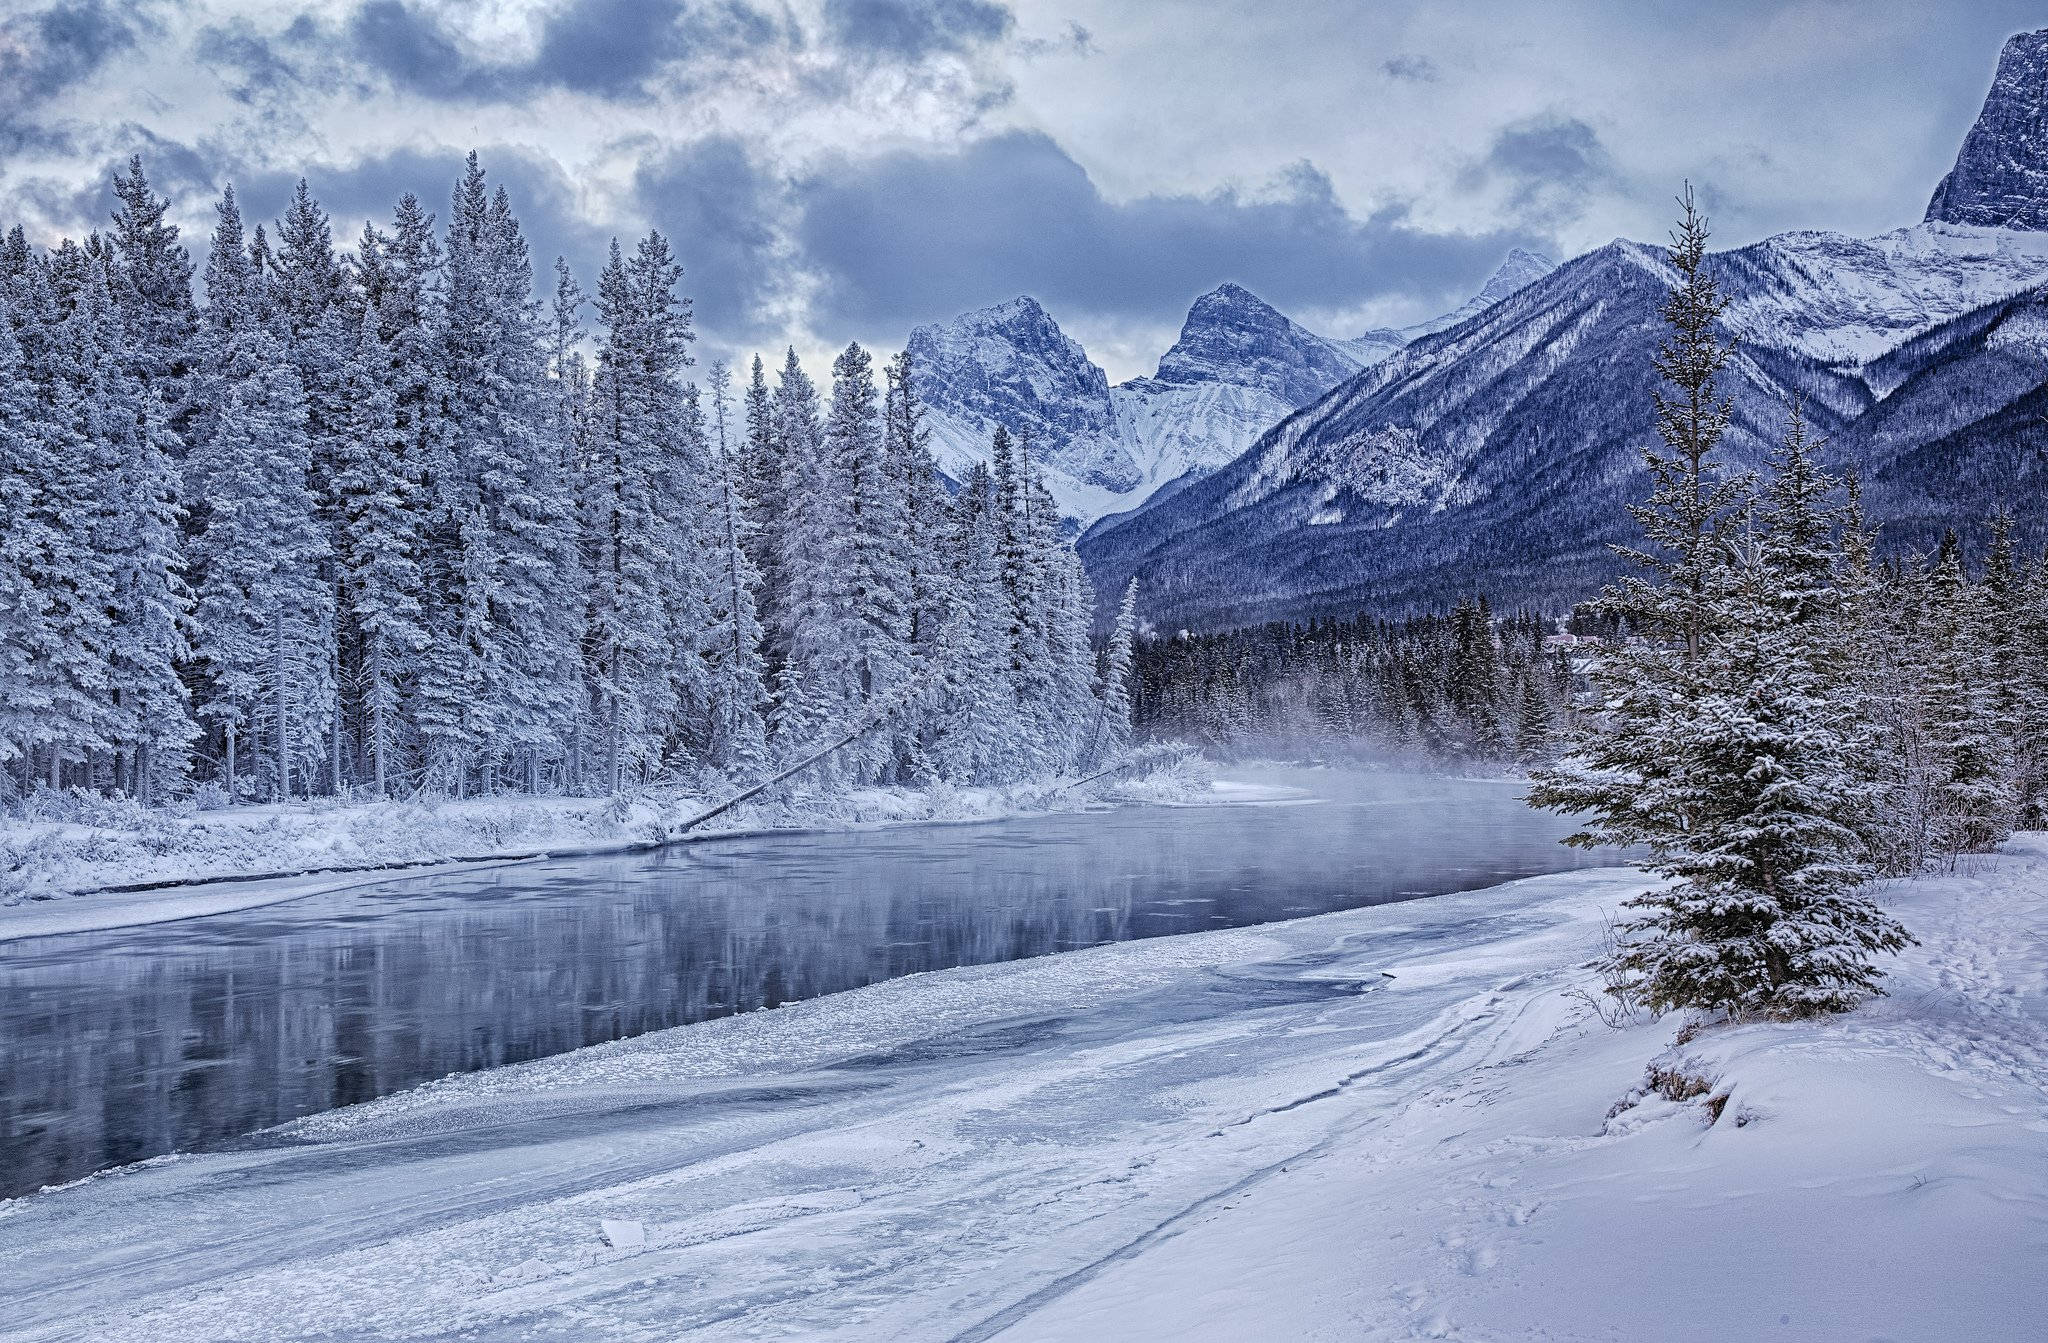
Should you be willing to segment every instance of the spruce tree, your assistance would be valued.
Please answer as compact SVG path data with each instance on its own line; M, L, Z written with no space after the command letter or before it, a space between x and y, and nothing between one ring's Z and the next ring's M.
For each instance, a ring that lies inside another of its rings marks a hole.
M758 581L750 551L755 525L747 483L747 461L733 421L730 370L722 363L714 363L706 376L711 396L711 443L715 476L714 500L717 553L715 594L705 646L711 669L712 720L710 753L713 764L744 773L756 772L766 761L765 724L760 710L765 689L755 597Z
M1904 945L1905 932L1856 892L1871 873L1853 818L1870 805L1871 791L1856 775L1841 703L1834 697L1833 594L1835 516L1825 499L1835 484L1817 466L1796 407L1760 512L1746 506L1747 482L1715 479L1711 453L1728 414L1712 382L1727 353L1711 332L1721 304L1705 271L1705 232L1688 195L1671 256L1681 282L1664 312L1672 332L1657 359L1670 390L1658 392L1658 422L1669 454L1647 453L1654 492L1635 512L1654 548L1627 552L1650 572L1606 593L1606 606L1649 634L1652 642L1603 654L1593 672L1604 703L1570 758L1537 775L1532 802L1591 817L1572 843L1642 844L1652 868L1673 881L1630 902L1636 912L1610 962L1632 992L1653 1009L1695 1008L1735 1015L1795 1016L1846 1007L1877 986L1874 954Z

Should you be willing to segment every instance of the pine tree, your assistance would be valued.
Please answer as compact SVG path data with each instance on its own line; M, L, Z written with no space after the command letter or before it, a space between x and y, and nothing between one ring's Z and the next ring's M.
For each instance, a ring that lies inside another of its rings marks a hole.
M773 725L781 751L798 752L831 730L850 722L860 703L859 669L849 626L852 605L847 558L849 540L848 495L837 458L828 450L816 390L791 349L780 372L774 396L775 430L783 473L780 491L783 508L775 533L777 578L783 583L777 635L782 658L776 683Z
M1948 535L1935 567L1927 597L1930 674L1926 688L1929 737L1935 761L1932 830L1933 849L1952 861L1959 854L1987 851L2008 836L2019 812L2011 738L2001 726L1986 594L1965 576L1956 537Z
M237 745L268 742L264 766L268 796L281 801L325 757L321 743L330 715L322 693L333 594L318 572L326 549L309 483L310 463L303 396L281 343L262 325L252 324L232 336L220 374L227 390L211 434L193 456L192 470L209 504L204 529L192 544L199 571L196 653L208 675L200 710L226 737L228 786L234 790Z
M1593 672L1604 710L1572 757L1537 775L1532 802L1592 817L1573 843L1642 843L1651 869L1675 880L1630 902L1637 911L1611 964L1648 1006L1787 1016L1840 1009L1876 987L1875 953L1903 946L1905 933L1855 892L1870 874L1852 818L1869 805L1872 791L1856 777L1833 681L1833 514L1824 501L1835 483L1818 469L1797 408L1759 514L1742 507L1746 484L1710 481L1710 454L1728 415L1711 382L1726 353L1710 332L1720 304L1703 269L1705 233L1688 195L1672 255L1681 283L1665 310L1672 331L1657 364L1674 391L1658 394L1659 425L1672 455L1647 454L1654 487L1650 502L1635 510L1656 551L1632 552L1652 578L1634 578L1604 601L1662 642L1602 656Z
M181 543L181 520L173 448L176 442L157 384L143 378L128 353L128 335L114 295L107 257L93 259L86 288L76 298L67 323L71 370L79 379L73 428L91 454L96 485L93 548L110 568L107 713L118 785L145 802L182 783L188 771L187 752L194 735L178 665L187 655L186 621L190 608Z
M614 791L658 767L680 721L679 688L709 705L697 636L710 606L702 534L708 521L701 491L701 426L693 425L694 403L686 403L678 377L688 361L689 309L672 291L680 272L659 234L649 234L628 264L616 243L599 283L596 306L606 331L591 392L588 462L582 489L590 599L586 647L593 739L602 744L609 787ZM676 642L678 620L698 621L682 648Z
M1137 579L1133 578L1127 583L1106 649L1103 670L1097 694L1097 726L1087 759L1089 765L1122 755L1129 747L1133 734L1130 685L1136 624Z
M857 344L850 344L834 362L834 393L824 434L834 476L845 491L845 575L850 618L843 631L850 674L862 705L890 701L908 691L914 674L911 647L911 576L905 536L909 521L904 477L891 458L869 354ZM859 772L872 779L892 775L902 742L892 734L876 731L857 743L849 752Z
M341 427L337 485L342 510L339 525L345 562L341 580L352 627L361 639L359 695L365 720L364 738L376 797L385 798L404 739L402 690L427 639L421 621L418 517L416 501L420 486L399 420L392 353L379 334L383 321L381 309L374 300L366 305L342 386L349 420Z
M0 530L0 765L12 772L19 761L21 794L31 791L34 752L61 719L58 699L70 690L60 672L69 654L51 614L60 580L55 570L65 559L61 533L51 509L53 484L63 477L50 452L50 435L37 410L37 394L15 327L7 290L0 287L0 516L8 521Z
M716 765L746 773L758 770L766 761L765 725L760 709L765 687L755 595L758 582L750 553L755 527L747 487L746 464L731 416L730 371L723 363L714 363L706 377L711 394L711 442L716 480L714 494L717 543L716 594L705 644L711 667L712 724L710 757Z

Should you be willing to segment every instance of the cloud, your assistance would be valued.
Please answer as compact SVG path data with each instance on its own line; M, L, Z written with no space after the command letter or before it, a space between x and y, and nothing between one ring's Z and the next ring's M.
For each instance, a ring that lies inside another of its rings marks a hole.
M1381 71L1392 79L1423 83L1434 83L1440 79L1440 72L1436 64L1428 57L1416 54L1399 54L1381 63Z
M985 0L824 0L825 36L842 51L915 63L938 54L958 54L1004 39L1015 26L1015 17L1007 7Z
M781 332L774 310L787 297L790 267L779 258L775 223L785 213L784 184L759 164L742 141L732 136L714 136L667 151L660 158L640 165L635 182L636 198L649 223L669 238L685 269L684 289L693 296L697 318L708 329L729 340L771 340Z
M421 12L403 0L368 0L349 18L346 29L356 56L401 88L436 98L478 96L492 91L485 73L475 66L433 15Z
M1254 195L1231 188L1205 195L1152 195L1119 204L1105 199L1085 171L1047 136L1023 130L987 138L950 153L902 151L864 162L839 161L797 184L797 239L816 284L814 326L882 332L1027 292L1065 311L1110 317L1175 313L1193 296L1224 281L1238 281L1284 308L1340 308L1388 297L1439 299L1475 288L1511 245L1550 246L1549 238L1517 231L1470 235L1429 232L1412 224L1401 206L1357 218L1338 200L1327 176L1306 162L1289 169L1269 191Z
M1491 182L1505 186L1507 206L1516 217L1532 225L1549 228L1573 222L1583 215L1595 192L1619 182L1618 172L1598 133L1583 120L1558 114L1547 114L1508 125L1496 134L1480 166L1465 175L1465 184L1473 189Z
M516 100L539 90L561 89L611 100L635 100L649 97L656 76L679 65L725 60L785 41L790 30L768 12L742 0L690 5L684 0L572 0L548 13L539 28L537 49L530 59L493 62L479 59L437 15L407 0L366 0L347 21L347 35L355 56L403 89L439 100L483 102Z
M106 62L138 43L137 22L102 0L60 0L48 7L20 13L0 21L0 124L96 74Z

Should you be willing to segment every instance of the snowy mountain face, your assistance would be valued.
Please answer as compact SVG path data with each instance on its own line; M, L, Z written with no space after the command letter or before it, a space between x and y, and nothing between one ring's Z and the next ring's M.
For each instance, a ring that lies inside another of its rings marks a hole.
M1407 345L1408 334L1380 329L1350 341L1324 337L1302 327L1239 285L1227 284L1198 298L1154 374L1114 386L1034 299L1024 298L913 331L909 347L940 467L956 479L988 456L990 438L997 422L1029 440L1063 514L1081 524L1139 508L1161 491L1206 473L1236 458L1274 424ZM1466 309L1486 306L1549 267L1542 259L1518 250Z
M1655 442L1652 354L1664 331L1658 310L1674 279L1662 249L1619 240L1560 267L1460 323L1421 337L1267 433L1238 460L1139 513L1099 524L1080 545L1101 592L1139 578L1142 614L1162 628L1209 628L1366 610L1392 615L1484 594L1498 607L1561 607L1588 595L1618 567L1609 544L1636 539L1624 505L1646 493L1641 447ZM1926 222L1869 239L1796 231L1712 257L1737 352L1720 381L1735 405L1722 456L1732 469L1753 469L1784 430L1787 400L1798 396L1838 466L1854 467L1866 482L1866 504L1888 545L1930 547L1947 527L1974 528L1999 507L2012 508L2026 544L2048 540L2048 395L2041 387L2048 347L2048 32L2009 43L1992 96Z
M2048 146L2048 105L2041 93L2048 85L2048 30L2012 36L2002 51L1994 85L1979 118L1967 136L1955 166L1934 191L1925 219L1932 222L2031 230L2048 229L2048 159L2044 159L2044 146Z

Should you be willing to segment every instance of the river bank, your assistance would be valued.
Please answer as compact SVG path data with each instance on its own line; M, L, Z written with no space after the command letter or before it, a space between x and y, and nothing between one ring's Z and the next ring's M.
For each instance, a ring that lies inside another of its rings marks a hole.
M651 850L682 839L684 825L716 799L691 794L596 799L507 795L456 800L292 803L182 812L80 795L56 800L32 818L0 817L0 940L96 930L230 912L437 871L458 872L506 862ZM1136 778L1110 778L1083 785L1070 778L1007 787L857 788L828 793L794 792L747 803L688 833L697 840L770 832L849 831L892 825L990 820L1099 805L1106 801L1185 802L1215 794L1208 768L1196 759L1168 762Z
M0 1337L125 1339L827 1337L933 1339L1533 1338L2015 1340L2032 1337L2048 1249L2048 1053L2048 836L2029 835L1957 875L1896 883L1881 898L1922 940L1892 965L1891 996L1829 1021L1707 1030L1674 1051L1672 1020L1604 1028L1585 1004L1606 915L1645 880L1627 869L1562 873L1426 900L925 974L449 1080L298 1122L239 1150L158 1161L0 1207L0 1286L14 1310ZM1683 1101L1644 1088L1650 1062L1705 1084Z

